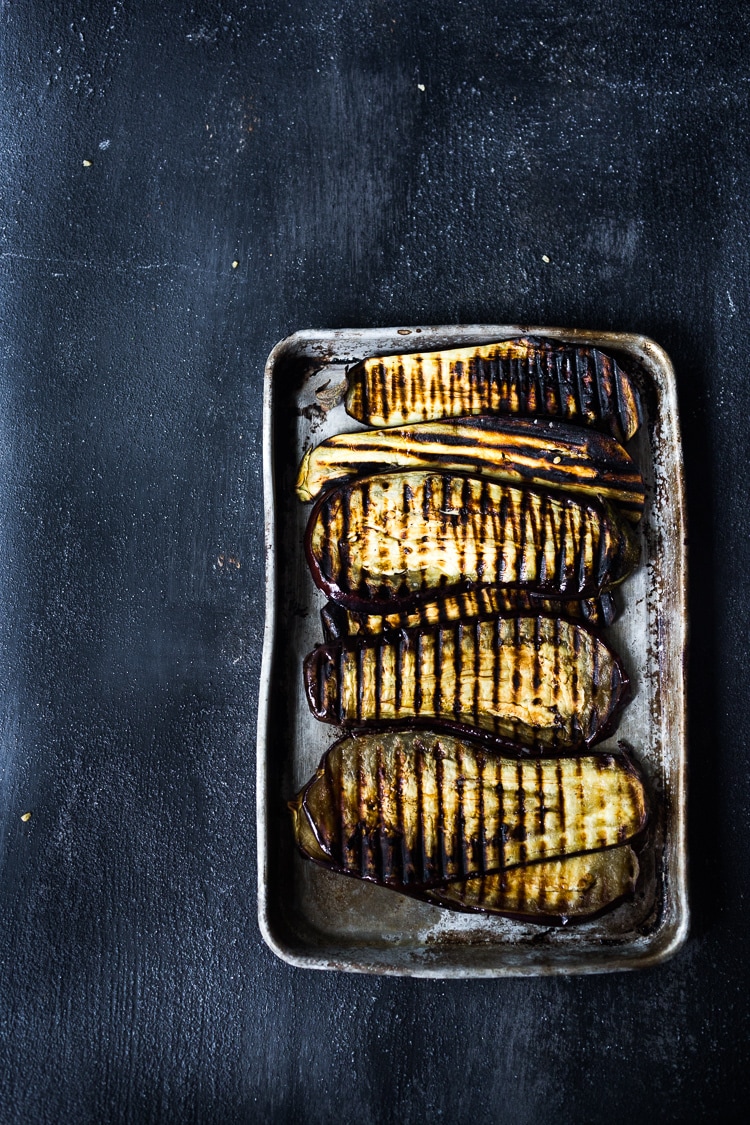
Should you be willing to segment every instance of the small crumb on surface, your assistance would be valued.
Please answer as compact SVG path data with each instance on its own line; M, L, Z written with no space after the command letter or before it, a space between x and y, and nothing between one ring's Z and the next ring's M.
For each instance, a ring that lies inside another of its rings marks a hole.
M29 811L30 812L26 812L21 815L21 819L24 823L28 822L31 818L33 814Z
M426 88L424 84L419 83L418 82L417 87L419 91L424 92Z
M547 263L548 265L550 262L550 258L545 253L542 257L543 262Z
M236 269L237 268L239 264L238 260L233 260L232 263L232 269Z
M86 159L82 160L83 166L87 168L92 166L92 162Z
M399 329L397 334L403 335L407 335L411 334L411 330L409 329Z

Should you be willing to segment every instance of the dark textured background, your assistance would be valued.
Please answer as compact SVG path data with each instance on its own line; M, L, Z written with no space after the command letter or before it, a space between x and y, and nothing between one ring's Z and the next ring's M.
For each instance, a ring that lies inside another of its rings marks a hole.
M2 233L0 252L0 1113L3 1122L471 1122L549 1123L738 1120L748 1095L748 631L749 253L748 20L734 3L405 2L85 3L0 0ZM692 938L674 962L652 971L598 978L445 983L318 974L287 968L262 945L255 918L254 731L263 606L260 414L263 361L274 342L296 328L466 321L531 322L649 333L670 352L678 373L689 485L692 639L690 667Z

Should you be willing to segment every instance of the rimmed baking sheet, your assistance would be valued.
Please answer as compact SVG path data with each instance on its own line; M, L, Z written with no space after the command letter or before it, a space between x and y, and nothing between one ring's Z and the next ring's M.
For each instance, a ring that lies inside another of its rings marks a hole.
M684 486L674 373L668 357L655 343L642 336L524 326L469 326L300 331L279 343L268 358L265 375L264 418L264 479L266 522L266 624L261 675L257 747L257 795L260 928L267 943L285 961L302 967L434 977L471 977L597 972L640 967L664 960L677 950L687 935L685 706L686 586ZM303 859L295 849L287 801L312 774L340 730L312 718L304 695L301 670L304 656L322 638L319 612L326 598L312 583L304 556L303 535L310 507L297 501L293 483L304 451L331 434L361 428L335 400L335 390L352 364L369 355L466 346L528 335L592 345L611 352L637 382L644 406L645 423L628 447L642 470L647 487L642 564L617 593L622 612L607 637L625 661L635 692L616 733L603 747L626 743L643 766L653 803L649 842L641 857L642 873L635 899L593 921L556 927L453 912L413 900L390 890L331 873Z

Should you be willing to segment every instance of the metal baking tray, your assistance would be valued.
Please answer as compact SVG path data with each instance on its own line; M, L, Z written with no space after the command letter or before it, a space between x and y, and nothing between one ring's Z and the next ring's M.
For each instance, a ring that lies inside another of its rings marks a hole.
M601 972L654 965L675 953L687 936L685 698L686 608L685 505L674 371L663 349L644 336L525 326L469 326L300 331L277 344L266 362L264 406L264 470L267 594L257 738L257 796L260 928L267 944L286 962L303 967L430 977L483 977ZM330 405L349 366L369 355L467 346L527 335L593 345L614 354L640 387L646 421L629 446L647 483L642 564L617 593L623 612L607 634L631 675L635 694L614 737L602 745L628 744L642 765L653 797L650 841L641 859L642 875L635 898L596 920L556 927L443 910L374 885L328 872L298 855L286 802L314 772L322 756L341 732L312 718L304 695L301 670L304 655L322 639L319 611L326 600L310 578L303 550L303 535L310 507L298 501L293 490L297 467L306 449L334 433L362 428L345 413L343 404Z

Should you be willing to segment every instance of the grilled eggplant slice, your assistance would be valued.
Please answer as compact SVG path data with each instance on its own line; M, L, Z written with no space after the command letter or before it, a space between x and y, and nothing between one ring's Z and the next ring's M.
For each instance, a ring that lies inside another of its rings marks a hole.
M648 817L643 783L629 758L618 754L531 760L494 755L482 746L437 733L402 730L345 737L330 748L313 777L290 804L296 842L304 854L331 869L397 888L436 888L449 881L492 875L520 865L619 846L641 832Z
M297 481L297 496L304 501L312 500L325 489L354 476L393 470L437 469L442 472L476 475L490 479L607 500L617 505L634 523L642 516L645 496L644 482L631 457L620 444L607 435L557 422L541 422L537 419L477 417L423 423L417 425L334 435L304 455Z
M360 613L387 613L441 596L482 587L509 586L552 597L595 597L606 587L624 579L637 563L641 549L633 531L607 505L479 479L431 472L382 474L354 481L322 496L311 512L306 534L306 552L314 581L333 599Z
M352 726L368 723L439 722L537 751L574 749L598 741L612 731L630 694L629 681L616 654L592 632L564 619L530 615L514 618L490 617L467 624L459 622L441 626L429 626L371 637L363 635L318 646L304 660L304 678L308 702L314 715L322 721Z
M502 914L546 922L590 919L633 894L639 873L638 859L631 846L625 845L578 856L571 856L514 867L499 873L475 877L449 883L438 889L425 892L424 897L432 903L464 912Z
M610 626L617 616L617 606L611 593L603 593L599 599L548 599L538 598L524 591L501 587L489 587L423 603L410 610L382 615L355 614L334 602L330 602L320 611L325 641L363 634L374 635L432 624L445 624L455 621L472 621L479 617L497 614L518 615L531 612L554 616L564 616L575 621L582 621L593 627Z
M414 354L368 358L352 367L347 375L346 410L353 418L372 426L394 426L442 418L496 413L546 416L607 430L620 442L629 441L642 422L638 394L630 378L611 357L594 348L539 339L521 338L475 347Z

